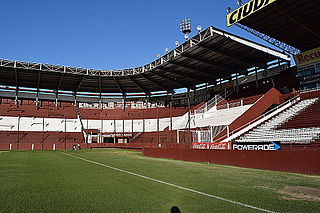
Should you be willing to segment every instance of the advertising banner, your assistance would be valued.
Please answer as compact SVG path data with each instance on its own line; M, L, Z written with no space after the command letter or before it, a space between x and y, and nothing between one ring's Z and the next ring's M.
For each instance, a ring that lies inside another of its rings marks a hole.
M304 52L295 56L294 58L297 66L300 67L307 65L312 64L316 62L320 62L320 47L318 48L317 48L310 50L306 52Z
M263 8L276 1L277 0L252 0L250 1L239 8L233 11L227 15L227 26L229 27L243 19L249 16L259 10Z
M197 142L193 142L192 145L193 145L193 149L206 149L223 150L231 150L231 143L229 142L212 143L205 143Z
M243 150L255 151L259 150L264 151L272 151L279 150L281 149L280 142L265 142L263 143L233 143L232 145L232 149L234 150L238 150L245 151Z

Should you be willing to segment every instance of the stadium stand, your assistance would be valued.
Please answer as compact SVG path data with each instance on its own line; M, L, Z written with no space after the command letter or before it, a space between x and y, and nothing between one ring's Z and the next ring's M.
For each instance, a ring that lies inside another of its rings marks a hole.
M307 93L302 94L295 92L299 87L296 67L290 67L288 55L215 28L209 27L164 56L145 66L123 70L94 70L62 66L4 60L0 60L0 97L2 97L0 105L0 145L6 149L70 149L75 144L79 144L83 147L123 147L127 148L160 147L172 147L191 148L193 142L232 142L269 141L273 137L285 144L302 143L307 144L318 139L318 129L309 129L318 127L316 118L295 128L295 121L307 120L310 113L318 112L314 97L308 97ZM187 88L187 92L174 95L174 89ZM264 114L275 106L279 106L269 114ZM24 81L13 81L18 77ZM300 102L290 102L294 98ZM194 137L201 135L205 137Z
M287 121L278 127L278 129L286 129L303 128L316 127L320 127L320 104L320 100L318 99L309 106L302 110L299 114L295 115Z
M316 98L314 99L308 99L300 101L294 105L263 123L263 124L255 128L249 132L234 141L243 143L248 142L262 142L279 141L283 144L294 143L303 143L301 144L308 143L315 141L320 135L320 128L313 127L311 128L307 128L308 126L301 124L299 128L295 129L288 129L286 128L276 129L290 119L297 116L301 115L303 110L308 108L310 105L314 104L319 100Z

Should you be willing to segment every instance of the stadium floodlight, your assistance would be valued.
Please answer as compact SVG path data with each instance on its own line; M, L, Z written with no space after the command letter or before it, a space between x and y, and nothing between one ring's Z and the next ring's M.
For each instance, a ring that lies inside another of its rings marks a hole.
M177 47L180 45L178 41L175 41L176 48Z
M169 51L169 48L165 48L165 50L168 54Z
M232 10L231 7L227 7L226 11L227 9L227 13L231 13Z
M237 4L239 7L243 5L243 4L242 0L237 0Z
M159 59L161 57L160 54L158 54L155 56Z
M190 32L191 34L191 20L190 18L186 18L180 22L180 31L185 34L186 41L189 37Z
M202 29L202 27L203 26L199 25L197 27L198 32L200 33Z

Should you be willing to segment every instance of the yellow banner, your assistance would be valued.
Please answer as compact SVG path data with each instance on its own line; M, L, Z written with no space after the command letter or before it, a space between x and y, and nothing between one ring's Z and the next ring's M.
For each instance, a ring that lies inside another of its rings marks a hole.
M297 55L293 58L295 58L296 65L299 67L315 63L316 62L320 62L320 47L312 50L310 50L305 52Z
M251 0L251 1L245 4L239 8L233 11L227 15L227 26L229 27L243 19L249 16L259 10L263 8L276 1L277 0Z

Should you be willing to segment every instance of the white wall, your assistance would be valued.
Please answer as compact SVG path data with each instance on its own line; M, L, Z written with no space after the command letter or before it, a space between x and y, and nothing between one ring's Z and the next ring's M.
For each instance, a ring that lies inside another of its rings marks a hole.
M81 125L80 120L76 119L65 119L67 120L60 118L46 118L24 117L20 117L20 120L18 117L14 117L0 116L0 131L18 131L18 125L19 127L19 131L46 131L65 132L63 131L72 132L81 132Z
M159 130L161 131L170 126L170 118L162 118L157 121L157 119L133 120L91 120L83 119L82 122L85 129L95 129L102 130L102 132L124 132L143 132L143 122L145 122L145 132L154 132L158 130L158 122L159 124ZM19 131L54 131L81 132L81 124L79 119L46 118L22 117L21 116L19 124ZM228 109L217 110L213 109L201 114L192 115L191 124L191 128L199 127L214 126L228 125L253 105L247 105L245 106L235 107ZM12 117L0 116L0 131L18 131L18 117ZM184 129L187 127L188 119L188 112L182 116L172 118L172 122L173 130ZM132 121L133 123L133 129L132 126Z

